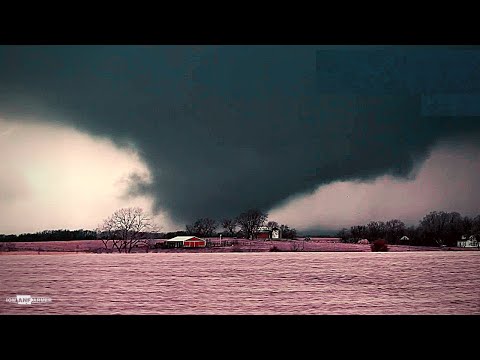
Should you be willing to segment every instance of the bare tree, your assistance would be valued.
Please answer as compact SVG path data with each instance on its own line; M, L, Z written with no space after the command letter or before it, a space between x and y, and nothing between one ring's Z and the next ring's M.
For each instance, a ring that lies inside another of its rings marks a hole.
M146 246L150 246L149 238L151 234L160 230L159 226L153 223L151 216L145 213L141 208L136 207L130 208L123 208L116 211L109 217L105 220L98 230L101 235L100 237L107 251L111 243L111 249L115 249L120 253L130 253L134 247L140 244Z
M236 233L238 224L236 219L223 219L222 221L222 225L225 230L227 231L230 236L234 236Z
M197 236L206 237L212 237L217 227L217 224L215 220L208 218L202 218L197 220L196 220L194 224L190 225L186 225L186 229L189 234Z
M237 222L241 229L244 235L247 239L251 239L257 231L259 227L263 225L268 217L268 214L264 213L257 209L251 209L241 214L237 218Z

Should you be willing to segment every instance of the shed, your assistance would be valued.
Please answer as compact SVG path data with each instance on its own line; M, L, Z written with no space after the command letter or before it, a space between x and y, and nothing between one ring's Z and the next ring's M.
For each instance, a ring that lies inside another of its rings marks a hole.
M200 238L195 236L178 236L173 238L166 241L167 247L171 247L176 248L183 247L188 248L205 247L206 245L206 240Z

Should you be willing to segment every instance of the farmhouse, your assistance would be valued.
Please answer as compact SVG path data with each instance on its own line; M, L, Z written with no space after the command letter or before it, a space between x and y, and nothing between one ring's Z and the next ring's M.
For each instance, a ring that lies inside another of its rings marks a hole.
M277 227L259 226L254 236L258 239L268 240L269 239L274 239L278 240L282 238L282 232L280 228Z
M166 243L167 247L176 248L188 248L205 247L207 242L203 239L199 238L195 236L178 236L173 238L166 241Z
M457 242L457 247L471 248L478 247L479 245L477 238L473 235L471 235L468 239L467 236L462 236L462 239L458 241Z

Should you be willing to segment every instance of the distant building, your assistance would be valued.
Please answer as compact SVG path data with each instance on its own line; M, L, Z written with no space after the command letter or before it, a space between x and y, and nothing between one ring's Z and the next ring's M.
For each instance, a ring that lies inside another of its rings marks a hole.
M259 226L256 233L255 236L258 239L262 239L266 240L271 238L271 230L269 227L265 226Z
M270 239L274 239L278 240L282 238L282 232L280 228L276 227L271 228L267 226L260 226L257 230L256 234L255 234L257 239L262 239L266 240Z
M457 241L457 247L471 248L478 247L479 245L479 243L475 235L471 235L467 240L467 236L463 235L461 240Z
M401 237L400 240L402 242L407 242L411 240L406 236L405 235Z
M188 248L205 247L207 242L203 239L199 238L195 236L178 236L173 238L166 241L166 246L172 248Z
M271 238L274 239L281 239L282 237L282 233L281 229L277 227L273 227L271 231Z

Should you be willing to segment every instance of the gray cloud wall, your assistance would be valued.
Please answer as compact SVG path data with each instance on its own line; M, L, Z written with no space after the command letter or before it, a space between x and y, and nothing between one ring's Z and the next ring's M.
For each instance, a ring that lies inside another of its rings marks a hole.
M165 208L175 221L190 221L201 216L222 217L233 216L252 206L267 210L293 195L311 192L319 186L336 180L369 179L385 173L401 177L413 176L412 171L439 140L460 134L467 134L472 142L477 139L480 126L474 107L465 112L465 95L475 99L480 87L480 53L477 48L427 47L383 47L237 46L178 47L170 46L43 46L21 47L2 46L0 50L0 116L21 118L30 116L39 120L65 122L95 135L106 136L121 144L133 143L151 170L154 183L133 185L132 192L146 192L155 198L157 208ZM436 91L447 96L439 99Z

